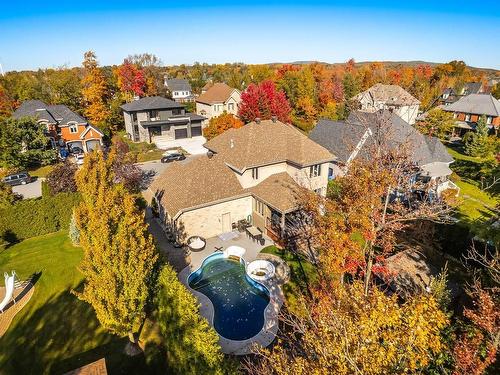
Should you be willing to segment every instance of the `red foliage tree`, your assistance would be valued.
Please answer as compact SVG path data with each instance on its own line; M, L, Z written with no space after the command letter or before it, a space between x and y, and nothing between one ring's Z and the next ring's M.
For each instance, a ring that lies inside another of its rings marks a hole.
M269 80L265 80L259 84L250 84L247 89L241 94L241 101L238 114L241 119L245 122L253 121L257 118L268 119L275 115L281 122L289 122L290 118L291 108L284 92L285 91L277 90L275 83Z
M122 65L118 67L117 72L118 83L120 90L124 93L140 96L144 94L146 83L145 77L143 71L129 61L130 60L125 59Z

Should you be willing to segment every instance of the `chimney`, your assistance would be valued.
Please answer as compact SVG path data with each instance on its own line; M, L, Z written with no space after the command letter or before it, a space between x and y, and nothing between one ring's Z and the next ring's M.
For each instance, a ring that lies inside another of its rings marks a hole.
M260 117L256 117L258 118L255 118L255 122L258 124L260 124L261 120Z
M277 122L277 116L273 115L271 118L272 122L275 123Z

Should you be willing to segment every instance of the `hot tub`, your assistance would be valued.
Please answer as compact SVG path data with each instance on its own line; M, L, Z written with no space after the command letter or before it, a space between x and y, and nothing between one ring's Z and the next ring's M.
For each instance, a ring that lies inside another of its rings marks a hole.
M247 273L252 279L257 280L267 280L273 277L275 273L275 268L274 264L269 261L261 259L252 261L248 264L246 269Z

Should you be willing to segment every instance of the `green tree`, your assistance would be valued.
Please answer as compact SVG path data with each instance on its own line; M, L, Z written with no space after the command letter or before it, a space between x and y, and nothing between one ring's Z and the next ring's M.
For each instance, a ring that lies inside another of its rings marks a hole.
M446 139L451 133L455 124L455 120L452 113L444 111L439 108L434 108L427 113L425 120L418 125L419 130L423 133L428 135L435 136L441 139Z
M465 146L465 151L467 154L473 156L486 157L492 152L489 141L488 136L489 129L486 123L486 118L483 114L480 118L476 125L475 132L464 140Z
M172 373L190 375L194 375L202 373L209 374L234 374L235 372L230 363L226 363L218 343L218 336L206 319L200 316L196 299L179 281L175 271L167 264L160 273L159 280L159 289L157 297L158 321L164 344L166 350L167 362Z
M37 122L35 118L25 117L26 118L15 119L11 118L1 121L0 126L0 166L7 168L25 168L31 165L46 165L52 163L56 157L56 151L50 148L45 132L45 126Z
M1 208L12 205L18 198L13 192L11 186L0 181L0 208Z
M360 85L358 81L355 76L351 73L346 73L343 78L342 81L344 96L347 100L349 100L360 92Z
M151 287L154 282L154 270L157 260L157 252L151 235L148 231L143 212L137 207L135 199L121 184L114 184L113 161L113 153L106 157L100 150L87 155L83 169L77 174L77 185L82 197L82 202L75 210L75 221L80 232L79 241L85 253L79 268L85 277L83 291L75 292L78 297L92 305L101 324L110 331L118 335L129 334L130 341L135 342L135 331L145 317L144 309L148 300Z

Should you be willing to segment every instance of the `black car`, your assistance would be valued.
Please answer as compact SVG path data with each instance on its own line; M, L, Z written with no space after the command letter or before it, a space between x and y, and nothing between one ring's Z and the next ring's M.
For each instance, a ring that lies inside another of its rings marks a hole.
M20 172L18 173L6 176L3 180L3 182L11 186L22 185L28 184L28 183L32 182L32 178L29 174L28 172Z
M163 163L167 163L175 161L185 160L186 158L186 156L184 154L180 153L172 153L166 155L161 158L161 162Z
M77 146L73 147L72 147L70 151L73 155L79 155L84 153L84 150L81 148Z

